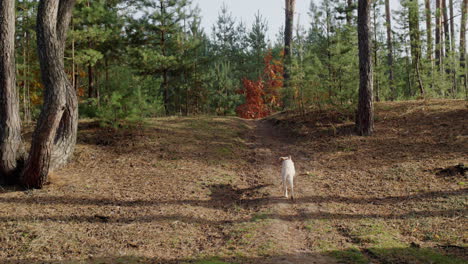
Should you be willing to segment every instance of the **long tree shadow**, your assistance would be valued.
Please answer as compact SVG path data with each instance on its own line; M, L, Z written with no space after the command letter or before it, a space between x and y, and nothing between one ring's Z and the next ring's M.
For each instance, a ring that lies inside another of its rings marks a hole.
M457 255L455 252L448 252L435 248L416 248L412 247L396 248L378 248L368 247L370 248L335 250L326 250L320 253L305 253L287 254L267 255L259 257L245 257L241 256L229 257L221 257L217 256L200 258L179 256L171 259L142 257L137 255L131 256L106 255L95 257L81 259L59 260L60 261L14 258L0 259L0 262L4 264L41 264L46 263L69 264L75 263L92 264L111 264L120 263L135 264L139 263L152 264L209 264L213 263L220 264L232 264L236 263L249 264L267 264L276 263L280 264L295 263L318 263L316 264L339 263L411 263L458 264L466 263L467 259L467 248L463 247Z
M249 198L258 190L272 185L267 184L259 185L248 188L240 189L236 188L231 185L221 185L217 184L208 186L211 191L210 200L193 199L171 200L145 200L141 199L127 200L81 197L57 196L39 196L17 197L4 197L0 196L0 203L37 204L54 204L77 205L114 206L134 207L147 206L170 205L183 205L202 206L210 208L225 207L234 204L247 206L252 205L263 205L289 202L283 198L275 197ZM298 197L294 203L328 203L333 202L359 204L394 204L407 202L441 198L447 198L453 196L458 196L465 197L468 193L468 189L459 189L461 190L443 191L435 191L403 196L395 196L379 197L361 198L337 196L310 196Z
M24 222L57 222L62 223L66 222L75 223L79 223L83 222L90 223L108 223L125 224L139 223L170 222L177 221L192 224L194 223L199 224L222 225L229 224L242 223L251 221L255 221L255 217L250 220L233 220L229 219L219 220L209 220L204 218L188 216L177 214L172 215L145 215L130 217L126 216L90 215L61 215L31 216L0 216L0 221L11 222L9 221ZM362 219L381 219L386 220L409 219L417 219L431 217L445 217L450 218L463 217L468 215L468 209L452 209L454 210L424 211L411 212L400 214L361 214L329 213L325 212L305 213L298 215L264 214L262 216L263 219L270 219L287 221L310 220L339 220Z

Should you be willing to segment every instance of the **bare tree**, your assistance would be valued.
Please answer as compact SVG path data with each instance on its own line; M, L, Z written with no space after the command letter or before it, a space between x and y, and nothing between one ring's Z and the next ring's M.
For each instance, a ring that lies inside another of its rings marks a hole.
M22 183L29 188L40 188L46 183L49 170L65 162L73 151L76 141L77 122L78 118L76 93L65 72L63 59L65 46L66 34L71 17L74 4L76 0L41 0L38 7L37 28L37 38L38 52L41 68L41 76L45 87L44 104L34 133L29 156L21 178Z
M286 5L285 14L285 26L284 43L285 41L284 54L285 63L284 72L284 85L288 85L290 77L290 64L291 56L292 42L293 30L294 20L295 4L296 0L285 0Z
M15 49L14 45L15 33L15 0L2 0L0 3L0 91L0 182L11 181L14 173L17 168L17 164L22 155L21 124L19 113L19 101L16 90L15 61Z
M373 98L373 91L372 56L371 54L372 50L371 45L370 18L371 0L359 0L358 5L358 32L359 54L360 79L359 100L356 122L356 129L358 134L362 136L368 136L372 135L374 127Z

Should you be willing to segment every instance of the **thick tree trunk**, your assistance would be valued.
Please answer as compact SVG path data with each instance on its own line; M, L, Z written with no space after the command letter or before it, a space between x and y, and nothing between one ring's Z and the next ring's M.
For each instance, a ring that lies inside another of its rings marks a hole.
M21 137L21 123L19 113L19 100L17 96L16 89L15 60L15 49L14 45L15 33L15 0L2 0L0 3L0 91L0 182L10 182L14 181L13 176L17 169L18 161L21 157L22 142Z
M359 53L360 77L359 100L356 122L356 129L358 134L362 136L368 136L372 135L374 127L373 100L373 86L372 63L371 55L372 49L370 43L370 8L371 0L359 0L358 7L358 31Z
M442 59L443 55L442 48L442 23L440 15L441 15L441 1L443 0L435 0L436 6L436 10L435 15L436 13L436 19L435 40L435 61L439 71L443 70L442 69Z
M73 151L75 144L78 115L76 94L66 75L63 61L66 33L71 16L71 11L76 0L64 0L60 1L50 0L41 0L38 7L37 34L38 53L41 69L42 79L45 87L44 98L44 104L34 133L29 156L21 178L23 184L29 188L40 188L46 183L49 171L58 165L66 162Z
M51 158L50 169L53 170L62 166L68 162L72 155L75 148L78 125L78 101L75 86L75 84L70 83L63 67L61 70L65 78L66 102L66 106L54 140L54 146ZM59 9L56 23L58 51L59 51L60 61L63 65L63 61L67 35L72 16L72 13L76 0L60 0Z
M285 29L284 40L285 44L284 49L284 62L285 60L284 69L284 85L285 87L289 85L290 75L291 54L292 46L292 42L293 30L294 20L295 4L296 0L285 0L286 5L285 14Z
M396 99L396 91L394 81L393 56L393 51L392 28L391 17L390 0L385 0L386 23L387 35L388 57L387 55L388 70L389 80L389 84L391 92L391 95L390 100L393 100L392 101Z

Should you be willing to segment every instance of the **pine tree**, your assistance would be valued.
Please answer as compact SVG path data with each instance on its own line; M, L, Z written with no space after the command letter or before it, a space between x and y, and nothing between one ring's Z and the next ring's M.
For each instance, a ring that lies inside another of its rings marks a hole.
M130 36L132 45L131 52L133 58L132 63L139 70L141 74L157 76L162 79L160 89L161 90L166 114L175 113L179 107L177 86L174 85L181 76L182 67L181 58L184 52L184 46L180 45L184 35L183 28L183 22L189 19L192 15L191 10L189 8L191 2L187 0L159 0L149 2L143 1L140 6L140 10L143 14L140 19L135 19L127 29L127 34Z
M266 36L268 29L267 23L258 11L255 16L255 20L250 31L247 36L247 43L249 43L249 56L247 60L251 65L251 69L247 70L252 74L247 78L253 79L257 78L262 74L263 68L263 59L265 54L267 50L267 40Z
M356 129L358 134L362 136L369 136L373 134L374 126L373 103L373 86L371 45L370 20L371 0L359 0L358 9L358 23L359 45L360 82L358 110L356 120Z

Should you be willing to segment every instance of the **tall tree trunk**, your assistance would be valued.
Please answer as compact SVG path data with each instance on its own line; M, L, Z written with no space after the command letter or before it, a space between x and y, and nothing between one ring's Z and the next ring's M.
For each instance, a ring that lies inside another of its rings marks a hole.
M421 72L421 43L420 39L419 18L419 9L418 0L409 0L408 7L409 15L408 20L409 18L410 41L412 62L413 80L418 83L418 85L421 96L424 96L425 93L422 81Z
M412 84L411 62L410 56L405 56L406 60L405 59L405 64L407 71L407 80L408 78L407 85L407 96L414 96L414 94ZM404 45L405 47L405 52L406 54L410 54L410 51L408 45ZM403 38L400 39L401 43L405 43L404 42Z
M21 178L23 184L29 188L41 188L47 181L47 177L50 170L66 162L73 151L76 141L76 135L78 116L76 94L72 85L67 78L63 62L66 34L72 13L72 10L76 0L41 0L38 7L37 26L37 39L38 53L41 69L42 80L45 86L44 99L44 104L34 133L29 156Z
M455 14L454 13L454 7L453 0L449 0L449 4L450 18L450 26L451 44L451 49L454 53L456 48L455 41L455 35L454 18Z
M25 103L25 107L24 112L25 110L25 116L24 121L28 123L31 122L32 117L31 116L31 109L30 88L30 81L26 78L25 85L25 95L24 99ZM26 77L30 76L30 65L29 61L30 53L30 36L29 32L26 32L25 40L26 48L26 54L25 61L26 67L25 72L26 70Z
M388 56L387 59L388 66L389 84L391 92L391 95L390 100L393 100L392 101L396 99L396 91L394 81L393 54L392 25L391 21L391 17L390 0L385 0L386 23L387 35Z
M15 49L14 45L15 33L15 0L2 0L0 3L0 92L0 182L10 182L14 181L13 177L18 165L18 161L21 157L22 142L21 137L21 123L19 113L19 101L16 90L15 59Z
M326 34L327 56L327 60L328 80L328 84L327 82L328 90L328 96L330 101L332 100L333 94L332 84L333 82L332 61L331 62L332 57L331 50L331 33L330 35L331 29L330 21L331 13L329 8L327 5L326 14Z
M285 14L285 20L284 49L284 59L285 63L284 66L284 85L285 87L289 85L290 76L291 56L292 44L293 30L294 20L295 4L296 0L285 0L286 5Z
M433 46L432 25L432 14L431 1L429 0L425 0L425 7L426 29L426 41L427 45L426 57L427 59L430 63L430 69L429 76L430 76L432 80L434 79L434 50ZM433 81L430 83L430 87L433 87Z
M443 0L435 0L436 6L436 13L435 11L436 16L436 20L435 39L435 61L439 71L441 71L443 62L442 59L443 55L442 48L442 30L441 11L442 13L441 6L441 1Z
M450 36L450 25L448 16L446 0L442 0L443 22L444 20L443 24L445 40L445 57L447 58L449 57L451 52L450 53L451 46L450 41L451 43ZM446 70L448 74L450 70L448 67Z
M454 20L454 15L453 0L449 0L450 21L450 26L451 46L451 52L452 50L450 61L451 66L452 84L452 92L453 96L456 96L457 92L457 76L456 72L457 72L455 60L455 53L456 47Z
M463 84L465 89L465 93L466 93L468 97L467 83L467 79L466 58L466 34L467 20L468 4L468 0L462 0L461 7L461 14L462 14L461 18L460 35L460 68L462 79Z
M71 21L73 8L75 4L76 0L60 0L56 26L58 43L59 58L62 63L62 72L65 77L66 105L59 127L54 140L54 146L51 158L50 167L51 170L58 168L66 164L71 157L73 153L76 143L78 124L78 102L76 90L67 77L63 66L64 52L65 49L67 32Z
M73 35L71 42L72 50L72 80L71 82L75 90L76 90L76 72L75 55L75 39ZM74 26L73 19L71 19L71 22L72 30L74 30Z
M377 18L377 2L373 2L373 33L374 37L373 41L374 59L374 68L373 66L374 71L375 89L375 100L376 102L380 102L380 83L379 76L377 72L379 66L378 53L378 46L377 31L378 33L377 25L378 27Z
M427 51L427 59L431 62L431 66L433 63L433 46L432 27L432 18L431 5L431 1L429 0L425 0L425 9L426 23Z
M362 136L368 136L372 135L374 127L373 98L373 86L372 63L371 54L372 50L370 42L370 5L372 0L359 0L358 5L358 31L359 53L360 79L359 100L356 122L356 129L358 134Z
M170 104L169 97L168 75L169 74L168 69L164 69L162 74L163 80L161 84L161 86L163 94L163 101L165 110L165 114L168 115L171 113L169 105ZM166 34L164 30L160 30L160 44L163 56L166 56ZM160 0L159 3L160 13L164 18L166 11L166 9L165 2ZM164 28L165 26L165 20L162 20L162 24L161 27Z

